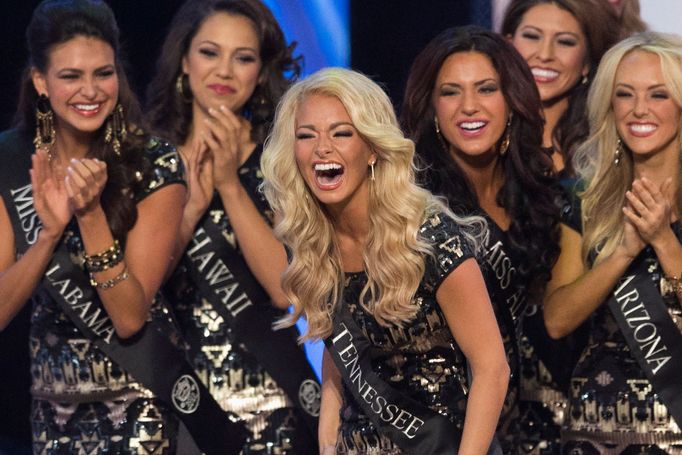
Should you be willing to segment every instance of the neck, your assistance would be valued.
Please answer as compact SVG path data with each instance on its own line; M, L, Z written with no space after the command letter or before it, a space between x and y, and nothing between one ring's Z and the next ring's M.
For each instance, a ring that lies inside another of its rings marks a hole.
M462 170L471 184L479 202L487 200L495 200L504 178L503 169L496 151L477 157L464 157L453 154L453 158Z
M84 133L72 131L62 128L56 130L56 141L53 153L58 160L63 163L67 163L72 159L83 159L88 155L92 141L93 135L89 133Z
M344 238L356 243L364 245L366 241L369 230L369 210L367 204L363 204L363 208L358 204L347 204L343 207L335 206L327 206L326 209L330 216L337 238Z
M650 180L656 185L660 187L668 177L672 179L672 188L676 189L678 185L678 177L680 169L678 154L676 151L680 149L676 143L670 147L671 153L657 153L650 156L645 156L635 155L634 170L635 178L645 177Z
M568 108L568 97L564 96L558 99L545 102L542 103L545 122L543 133L543 147L551 147L555 145L553 142L553 135L555 128L561 117L566 111Z

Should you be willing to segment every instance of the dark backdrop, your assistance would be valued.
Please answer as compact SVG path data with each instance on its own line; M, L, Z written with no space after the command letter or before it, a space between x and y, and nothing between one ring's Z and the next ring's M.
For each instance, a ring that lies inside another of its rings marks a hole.
M412 60L423 46L440 31L450 26L471 23L489 25L490 8L489 2L482 0L351 0L351 66L371 76L377 81L383 83L396 105L400 103L407 74ZM156 57L171 17L182 2L181 0L109 0L121 27L123 48L133 89L140 95L153 74ZM27 337L28 315L26 310L9 329L0 333L0 441L5 437L16 437L29 440L28 349ZM33 8L40 2L33 0L24 1L6 0L0 3L0 14L5 25L0 28L0 60L2 67L0 74L0 131L8 128L11 124L15 109L21 72L26 64L26 56L24 32Z

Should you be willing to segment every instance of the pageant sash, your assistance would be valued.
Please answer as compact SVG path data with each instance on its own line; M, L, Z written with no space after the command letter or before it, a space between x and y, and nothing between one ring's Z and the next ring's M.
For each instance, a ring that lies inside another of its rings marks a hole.
M120 340L115 334L114 327L95 290L89 283L87 275L72 263L64 238L55 252L41 284L84 336L88 338L122 368L128 372L169 406L185 424L199 448L208 455L239 454L248 434L243 424L224 412L196 376L181 350L172 343L157 322L148 322L139 333L130 339ZM2 192L13 226L18 254L22 254L36 241L41 226L33 205L32 188L30 184L12 187L9 180L3 180ZM15 182L22 180L17 176L5 176Z
M252 274L241 255L227 239L220 227L207 215L193 235L183 259L188 271L203 297L234 331L236 337L258 361L285 392L292 402L300 409L308 434L306 450L299 448L300 453L317 450L317 429L320 406L320 387L314 372L297 342L298 333L295 327L274 330L272 324L282 314L270 304L270 299Z
M682 382L679 375L682 370L682 335L670 315L660 293L650 278L644 259L645 255L640 255L623 277L608 300L608 305L616 320L621 332L624 336L633 355L676 422L682 422Z
M333 330L331 336L325 340L325 344L348 389L364 412L380 432L388 437L406 453L424 455L457 454L461 436L453 424L445 417L391 387L373 371L370 356L372 345L356 324L347 309L339 307L333 319Z

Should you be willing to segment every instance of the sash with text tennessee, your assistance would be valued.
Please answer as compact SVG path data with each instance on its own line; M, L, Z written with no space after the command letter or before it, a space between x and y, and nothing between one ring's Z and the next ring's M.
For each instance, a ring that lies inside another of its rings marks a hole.
M182 350L174 345L156 321L148 322L139 333L129 339L121 340L116 336L113 325L96 291L90 284L86 273L73 263L66 245L66 235L57 248L42 280L42 286L50 295L79 330L85 336L122 368L128 372L169 406L185 424L199 448L208 455L239 454L248 434L243 424L223 411L194 373ZM41 226L33 205L32 186L23 182L12 189L12 183L18 183L18 173L12 176L4 175L2 193L5 200L13 202L8 208L14 231L18 254L23 254L36 240Z
M628 270L616 287L608 301L608 305L616 320L621 332L624 336L633 355L676 422L682 422L682 382L679 375L682 370L682 335L670 315L660 293L656 288L647 271L643 254Z
M386 435L398 446L407 453L425 455L455 454L458 450L461 434L448 419L411 398L394 389L379 377L372 369L370 358L371 344L358 327L347 309L339 308L334 316L332 335L325 340L325 344L346 385L358 404L380 433Z
M295 327L274 330L272 325L283 313L271 305L269 297L257 282L240 253L227 241L221 228L213 221L211 216L206 215L190 241L183 260L189 273L203 296L231 328L239 341L243 342L247 349L265 369L299 409L307 430L307 441L297 440L300 445L297 449L302 453L317 451L317 430L320 402L320 389L316 376L297 341L298 333Z

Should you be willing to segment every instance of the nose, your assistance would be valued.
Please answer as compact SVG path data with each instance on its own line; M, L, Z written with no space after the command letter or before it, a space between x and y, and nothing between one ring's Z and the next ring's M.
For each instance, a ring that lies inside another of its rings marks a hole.
M475 114L478 110L478 102L476 94L474 89L472 90L464 90L462 94L462 101L461 108L462 112L466 115L471 115Z
M89 99L94 99L97 94L97 84L95 78L89 77L85 77L84 81L80 91L83 96Z
M231 78L233 73L233 61L231 57L227 57L223 59L218 63L217 74L218 76L224 78Z
M332 149L332 143L329 137L329 133L324 131L319 134L316 144L315 150L315 154L319 157L323 157L331 153Z
M635 95L635 103L633 111L634 115L638 117L644 117L648 112L648 102L646 96L640 95Z
M540 42L540 46L538 54L538 58L542 61L549 61L553 59L554 55L554 45L551 39L542 38Z

